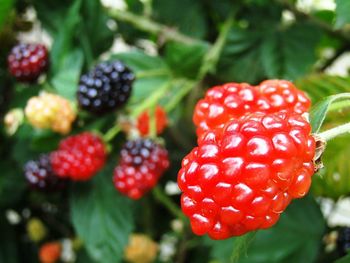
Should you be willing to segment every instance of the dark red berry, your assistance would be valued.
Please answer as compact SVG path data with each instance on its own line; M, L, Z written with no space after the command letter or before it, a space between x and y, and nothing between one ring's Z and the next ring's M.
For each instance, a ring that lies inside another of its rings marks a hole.
M24 167L24 174L27 181L32 188L38 190L51 192L49 191L56 191L61 190L65 188L67 184L67 180L59 177L53 172L50 161L50 156L47 154L45 154L40 156L38 160L32 160L27 162Z
M246 83L230 83L220 86L216 86L208 90L204 99L201 99L197 104L193 116L193 120L197 128L197 135L199 136L209 130L221 129L228 121L234 118L238 118L247 113L259 112L271 113L283 111L289 111L299 113L308 112L311 102L302 91L297 89L291 82L283 80L267 80L256 86L252 86Z
M296 113L281 112L272 114L260 113L252 113L227 122L221 131L209 131L203 134L198 140L198 147L194 148L184 159L178 175L178 184L183 193L181 198L182 210L190 219L193 232L199 235L207 234L214 239L222 239L240 235L253 230L268 228L275 224L292 199L302 197L308 192L314 171L313 158L315 154L315 139L310 135L311 126L301 115Z
M132 141L128 141L123 147L120 154L120 158L118 166L115 168L113 181L117 190L118 190L123 194L133 199L139 199L146 193L155 186L162 175L169 165L168 154L166 149L149 139L137 139Z
M22 43L17 45L13 48L8 56L8 65L9 71L18 81L27 82L32 82L36 81L41 74L47 71L49 64L49 57L47 48L41 44L26 44Z
M79 105L81 108L95 114L101 114L110 112L124 105L127 101L131 94L132 88L132 84L134 80L134 75L129 68L119 61L113 61L109 62L103 62L96 66L93 70L86 74L81 76L77 93L77 97Z
M51 162L53 169L58 176L62 177L66 177L76 181L88 180L93 176L104 166L106 158L106 151L105 146L101 138L94 134L87 132L85 132L80 134L68 137L61 142L57 151L53 152L51 155Z

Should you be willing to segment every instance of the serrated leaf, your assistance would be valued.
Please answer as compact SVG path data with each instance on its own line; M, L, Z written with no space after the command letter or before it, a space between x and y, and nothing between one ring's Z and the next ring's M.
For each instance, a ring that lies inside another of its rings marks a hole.
M336 0L336 21L335 26L336 28L340 28L344 26L345 25L350 23L350 1L346 0Z
M314 262L318 252L321 241L325 228L325 223L321 212L316 202L310 196L306 198L294 201L281 216L279 222L270 229L258 231L254 240L248 249L247 253L242 255L238 261L240 263L259 263L263 262L276 263L297 263ZM217 241L213 242L213 246L212 257L222 263L230 263L230 257L234 243L234 238L222 241Z
M172 42L167 44L165 54L165 60L169 66L174 72L177 76L182 77L195 78L198 74L204 55L208 50L209 46L206 42L201 43L197 43L192 45L188 45L177 43Z
M320 129L325 119L330 106L332 103L338 100L350 99L350 93L342 93L336 95L330 96L324 99L318 103L314 106L312 108L310 112L310 122L312 127L312 131L315 133L319 132Z
M57 93L64 97L71 100L75 99L77 89L79 80L83 64L83 53L79 50L74 50L66 54L63 58L62 63L59 68L57 72L52 78L52 83Z
M123 251L133 227L132 207L130 201L123 197L114 189L111 178L113 171L113 164L110 164L95 176L91 184L78 185L74 188L71 199L71 214L73 225L78 235L83 241L86 248L91 258L97 262L104 262L108 263L119 262L123 255Z

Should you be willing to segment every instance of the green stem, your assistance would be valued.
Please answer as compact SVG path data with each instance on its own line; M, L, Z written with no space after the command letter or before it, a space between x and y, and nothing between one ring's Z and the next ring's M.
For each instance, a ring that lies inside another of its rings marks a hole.
M176 217L180 219L185 222L187 221L186 217L184 215L181 210L180 210L178 205L173 202L162 190L159 186L156 186L153 190L152 192L155 199L164 205L169 211L171 213Z
M109 142L121 131L121 127L118 125L113 126L111 129L110 128L107 132L103 137L103 138L105 142Z
M169 112L173 110L180 102L192 89L196 84L194 81L186 81L183 85L180 91L176 93L176 94L167 104L164 108L166 112Z
M171 82L167 82L162 86L149 97L146 99L145 99L143 103L133 109L130 115L130 116L135 117L136 117L145 110L155 105L159 100L159 99L163 97L163 96L168 90L171 86Z
M338 136L343 134L350 133L350 122L330 129L318 134L318 135L326 141L328 141Z
M202 65L199 72L198 76L198 80L200 80L204 78L207 73L214 72L216 68L218 62L229 33L230 28L232 27L233 21L233 15L230 15L225 22L222 27L219 35L212 47L209 50L206 55L203 59Z
M123 10L118 10L106 10L112 18L118 21L129 23L133 26L138 29L149 33L154 34L167 41L174 41L183 43L188 44L192 44L200 41L200 40L192 38L177 31L177 30L156 22L150 19L143 16L136 15L127 11Z

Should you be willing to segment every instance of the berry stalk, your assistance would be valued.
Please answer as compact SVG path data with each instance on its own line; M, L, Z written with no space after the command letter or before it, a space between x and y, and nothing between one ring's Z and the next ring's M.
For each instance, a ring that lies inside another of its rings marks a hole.
M330 129L318 134L318 135L326 141L328 141L338 136L348 133L350 133L350 122L345 124L344 124L331 129Z

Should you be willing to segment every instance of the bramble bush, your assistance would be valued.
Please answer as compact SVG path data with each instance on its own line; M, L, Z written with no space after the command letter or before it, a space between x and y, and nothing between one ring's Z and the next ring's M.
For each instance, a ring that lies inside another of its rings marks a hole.
M350 193L349 137L350 79L346 61L350 45L350 2L346 0L313 1L308 7L302 0L220 0L117 0L112 7L108 1L90 0L2 0L0 6L0 116L2 120L0 154L0 262L67 262L146 263L150 262L275 263L350 262L350 221L329 220L337 216L338 207Z

